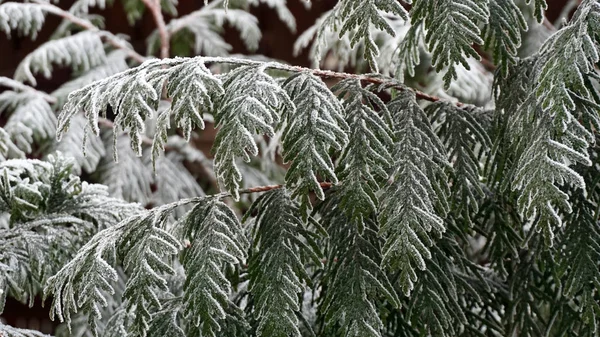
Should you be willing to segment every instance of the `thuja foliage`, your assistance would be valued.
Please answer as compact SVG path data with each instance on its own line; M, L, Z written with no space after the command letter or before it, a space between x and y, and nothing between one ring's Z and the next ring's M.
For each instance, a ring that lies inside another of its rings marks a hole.
M112 2L79 0L69 8L42 0L0 3L0 29L9 35L37 36L49 15L63 19L51 38L24 58L11 78L1 77L0 115L0 315L8 297L33 305L38 297L44 298L52 319L61 322L55 336L256 336L271 337L324 336L596 336L600 334L600 119L600 1L568 1L556 26L547 20L545 0L339 0L296 40L295 53L307 48L314 68L303 68L259 55L228 55L233 49L223 36L225 26L236 29L249 52L257 48L262 35L257 18L248 11L254 6L267 6L294 33L297 23L285 0L205 1L197 11L178 17L176 0L122 0L131 25L147 14L157 25L147 42L146 57L134 49L127 39L106 29L93 7L118 6ZM52 77L54 69L71 67L73 78L50 93L36 89L38 76ZM40 332L0 324L0 337L43 336ZM198 138L216 128L211 151L198 148ZM319 70L324 66L353 73Z

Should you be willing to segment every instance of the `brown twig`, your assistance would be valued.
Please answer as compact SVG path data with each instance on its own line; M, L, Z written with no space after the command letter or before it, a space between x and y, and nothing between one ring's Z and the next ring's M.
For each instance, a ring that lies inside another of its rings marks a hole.
M281 184L277 184L279 185L270 185L260 186L249 188L238 190L239 195L240 194L246 194L264 192L268 191L285 187L285 185ZM319 184L323 189L327 189L332 187L334 183L328 182L320 182ZM226 196L230 196L228 193Z
M204 63L218 63L244 65L263 65L267 68L297 73L302 72L307 72L322 78L345 79L355 79L364 82L377 85L382 85L388 88L394 88L400 90L408 90L413 92L417 99L433 102L446 101L445 99L413 89L393 80L392 78L378 77L370 75L356 74L309 68L278 63L273 62L267 63L260 61L245 59L225 57L208 57L200 56L195 58ZM166 65L174 65L190 60L182 58L176 58L169 61ZM462 102L453 102L456 106L461 107L470 105Z
M145 5L151 12L158 30L161 45L160 50L160 58L164 59L169 57L170 42L170 38L163 15L160 3L160 0L142 0Z
M32 0L32 2L38 4L42 10L61 17L66 20L74 24L87 30L101 32L101 30L90 22L75 16L69 12L49 3L38 0ZM103 34L107 42L117 49L121 49L126 51L128 56L140 63L144 62L146 58L130 48L115 36L107 32L107 34Z

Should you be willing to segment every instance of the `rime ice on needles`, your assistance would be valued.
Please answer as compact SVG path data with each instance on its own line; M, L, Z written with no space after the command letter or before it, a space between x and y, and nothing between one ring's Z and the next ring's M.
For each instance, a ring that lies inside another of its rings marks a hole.
M348 144L342 153L336 168L338 178L341 182L341 198L339 207L348 212L346 215L350 221L355 221L360 225L364 219L377 212L378 207L377 194L381 182L387 179L389 170L393 161L390 151L393 145L390 115L385 104L376 94L361 86L360 81L352 79L342 81L331 89L343 98L343 105L346 111L346 120L352 132L350 136ZM387 123L383 117L387 119Z
M85 139L85 143L84 140L87 120L80 114L74 116L71 122L73 123L73 128L55 146L55 151L59 151L62 153L75 159L74 168L75 173L80 174L84 171L90 173L94 172L97 168L102 158L106 155L106 150L105 146L100 138ZM85 144L83 149L81 148L81 144Z
M560 238L559 245L563 254L561 263L564 270L569 270L565 273L566 279L564 285L564 294L570 298L578 302L578 306L583 312L582 319L596 331L600 322L596 314L600 309L598 301L594 298L600 290L600 270L595 266L600 257L600 230L597 219L592 216L597 206L583 199L583 204L576 204L577 207L571 219L575 220L572 226L567 226L564 238Z
M489 22L484 27L482 31L482 37L486 48L492 51L494 59L500 66L501 71L506 74L509 64L514 64L518 49L521 45L521 32L528 29L527 23L521 11L513 0L489 0Z
M148 201L150 205L162 205L178 201L185 198L201 197L206 194L199 185L194 175L185 168L182 156L170 152L167 156L159 158L155 163L156 167L152 175L151 158L147 155L144 156L145 172L150 178L149 182L151 182L155 188ZM180 218L189 210L189 207L179 207L172 213L176 220Z
M438 126L436 130L448 150L448 158L454 168L451 191L455 194L456 202L452 204L452 209L469 219L471 214L477 214L479 199L484 196L480 174L480 153L491 146L491 141L487 133L478 120L477 110L469 107L460 108L450 102L439 102L426 107L426 113L432 117L432 123ZM482 149L477 152L477 148Z
M182 129L185 138L188 142L191 136L191 132L195 124L199 129L204 129L203 113L213 113L218 98L225 93L223 86L222 81L213 75L200 60L191 60L178 65L176 65L169 69L169 74L167 78L167 95L173 99L172 104L170 109L164 112L167 116L173 113L178 127Z
M23 301L28 299L32 301L49 276L57 272L65 263L76 255L78 248L86 242L93 234L102 229L115 224L122 219L124 215L130 215L139 210L136 206L108 197L106 187L81 182L78 177L71 174L72 162L60 156L49 156L49 162L34 160L10 160L0 163L0 212L10 213L9 227L0 231L0 265L8 265L9 272L0 274L0 284L9 284L7 290L11 295Z
M10 135L2 128L0 128L0 160L2 161L6 160L10 158L17 158L21 159L25 157L25 153L20 150L12 141Z
M62 321L70 322L72 313L81 309L88 315L92 330L96 334L96 323L101 317L100 308L108 305L107 296L115 293L110 283L117 280L118 275L112 264L116 262L117 257L123 261L123 266L129 277L122 297L126 300L126 308L135 314L128 331L138 336L146 336L149 323L152 317L151 311L158 311L162 307L158 296L159 292L168 292L164 275L174 273L172 267L164 261L165 257L169 257L178 253L180 244L174 237L161 228L174 208L181 204L175 202L149 211L140 212L122 221L117 225L106 229L98 233L79 250L78 254L55 275L48 280L45 289L46 296L53 294L52 317L56 316Z
M63 84L57 89L51 93L51 96L57 99L56 106L61 107L65 103L70 93L86 86L94 82L105 78L126 70L130 68L126 61L127 52L123 50L116 50L107 54L105 62L85 72L79 76Z
M387 12L402 18L408 21L408 14L404 8L395 0L343 0L338 2L334 10L333 15L339 16L341 21L341 28L339 32L340 37L351 31L356 30L351 41L351 48L358 42L362 40L364 51L364 57L368 62L374 73L378 71L377 63L375 60L379 54L379 50L371 35L372 27L387 32L390 36L395 36L395 31L383 16L381 12Z
M551 132L550 122L546 118L531 126L528 130L531 134L529 138L530 145L526 147L518 162L513 182L513 189L518 189L521 193L518 199L519 210L523 217L538 224L537 229L543 232L547 245L552 245L554 234L553 224L559 227L563 224L557 209L563 209L567 214L572 211L568 195L558 187L564 185L569 185L584 189L585 183L582 177L570 166L576 163L587 165L591 164L585 147L578 151L556 140Z
M86 71L98 65L105 63L106 57L103 44L101 40L101 32L85 31L56 40L52 40L43 44L23 59L16 70L14 77L15 79L23 82L27 81L35 86L36 82L34 74L41 73L47 78L51 77L52 68L52 64L65 65L70 65L73 70Z
M319 199L324 200L324 194L317 179L318 174L334 183L338 181L333 169L333 164L329 154L330 149L342 150L348 141L347 132L349 128L344 118L343 107L321 79L309 73L299 73L289 77L284 84L284 88L292 99L296 107L296 111L287 110L284 115L284 130L282 137L284 162L293 161L286 174L285 180L292 192L292 197L299 197L301 201L301 208L304 218L310 208L309 191L314 191Z
M381 223L380 234L387 239L383 251L383 265L394 271L400 271L399 281L405 294L409 294L417 278L416 269L426 269L425 259L431 258L429 248L433 243L431 233L439 237L445 230L443 219L448 209L447 201L448 189L446 171L449 166L443 145L433 131L425 114L415 100L414 92L400 91L395 99L387 105L393 117L395 126L395 147L392 155L395 159L391 178L380 197L380 211L378 216Z
M217 337L223 329L221 325L228 315L227 306L235 306L229 298L232 292L231 284L224 274L224 269L244 262L248 243L241 225L234 212L225 204L217 199L213 198L199 203L188 213L183 221L184 238L192 244L183 252L182 263L186 271L186 281L184 287L184 303L183 313L191 326L196 326L203 336Z
M433 336L449 337L456 336L476 325L479 318L480 307L483 296L489 296L491 289L490 285L493 281L486 273L486 269L469 260L467 256L455 238L457 233L450 232L445 233L432 249L432 258L427 261L428 268L424 271L416 286L416 292L410 296L414 299L406 310L411 313L411 321L424 322L424 329L428 335ZM497 327L490 325L488 332L494 335L502 334Z
M395 1L366 1L347 0L339 1L333 9L323 14L312 26L299 36L294 46L294 54L298 55L300 50L309 45L314 36L315 40L310 50L310 57L317 68L322 58L330 51L339 59L338 67L341 71L347 63L353 65L364 59L375 72L379 68L378 64L379 48L375 41L384 40L389 40L389 36L394 37L399 27L396 23L408 20L408 13ZM371 26L384 32L374 30ZM341 32L336 28L342 27ZM359 55L359 50L364 55Z
M224 37L220 35L223 31L222 27L227 23L240 31L240 37L248 49L252 51L256 50L259 42L262 37L257 18L248 12L241 9L225 9L221 8L221 1L212 1L211 3L194 12L170 21L166 27L174 40L179 39L186 39L186 33L192 33L194 42L193 47L195 54L209 56L226 56L233 47L225 41ZM158 32L154 32L151 36L149 42L150 53L153 53L160 45L159 36Z
M99 135L98 118L106 115L106 110L110 104L115 114L115 137L114 146L116 146L116 137L119 130L128 131L131 139L131 147L138 155L142 155L142 139L145 129L145 119L153 117L160 95L157 91L161 88L165 75L160 70L160 60L150 60L137 67L93 83L83 88L71 93L60 114L58 126L58 140L68 130L71 117L83 110L89 125L95 135ZM118 152L114 151L115 157Z
M69 128L69 120L82 109L94 134L99 135L98 119L106 114L107 106L111 106L116 115L114 122L116 130L128 131L132 148L139 157L142 153L142 142L146 129L145 120L154 117L157 110L163 83L167 80L167 94L174 99L171 108L159 113L157 125L158 129L154 136L152 157L154 161L164 148L171 114L174 114L176 123L182 128L186 136L189 137L194 124L203 129L202 113L207 112L214 108L215 98L223 94L221 81L211 74L200 59L183 59L177 58L166 60L150 60L137 67L114 75L91 84L70 94L59 116L58 131L59 139ZM116 146L116 138L113 144Z
M479 60L480 57L472 46L474 43L482 45L483 41L480 37L481 32L478 26L487 23L489 15L487 0L415 0L411 13L411 29L419 29L419 25L424 25L427 45L432 54L432 64L438 72L447 67L444 77L446 88L457 76L455 68L458 63L469 69L466 57L473 57Z
M130 202L137 202L145 206L149 202L152 193L151 188L153 180L152 170L131 149L126 135L117 136L116 147L110 148L110 134L104 141L109 156L105 156L100 162L97 171L99 181L107 186L112 195ZM113 158L118 155L111 152L118 151L119 162L114 162Z
M319 235L308 230L300 216L300 210L297 204L291 200L286 189L278 189L266 193L257 199L247 213L246 218L256 210L255 226L252 237L253 241L248 269L250 282L250 293L253 299L253 311L258 324L256 333L257 337L300 337L299 320L300 302L297 294L304 292L304 284L310 282L310 277L305 268L305 264L310 262L317 267L321 266L320 254L316 240ZM323 233L325 231L310 217L308 222Z
M534 8L534 15L537 21L537 22L541 23L545 19L544 15L544 11L547 9L547 5L546 0L525 0L525 3L529 5L529 4L533 4Z
M597 94L590 81L598 81L600 78L594 65L600 61L600 34L598 30L600 26L600 4L592 0L586 0L579 7L572 21L565 27L552 36L541 48L539 62L536 66L538 70L534 84L538 104L554 117L555 127L561 131L565 130L570 123L579 123L577 114L581 104L588 102L598 108ZM590 116L596 130L600 127L600 119L595 113ZM587 132L587 138L592 138L591 133Z
M236 158L242 158L245 162L250 162L250 155L258 156L258 147L254 139L255 135L261 135L274 136L274 127L279 122L282 111L287 115L296 115L294 106L286 92L277 84L275 80L265 73L266 64L261 66L243 66L226 73L223 85L226 93L220 99L219 105L214 114L216 126L218 130L212 150L215 156L214 160L215 172L220 184L223 184L225 189L230 192L235 200L239 200L239 181L243 178L236 164Z
M71 319L71 314L80 310L89 315L88 321L94 334L97 335L96 326L97 322L100 318L100 308L108 305L108 296L113 295L114 291L110 283L116 281L118 276L116 271L106 259L115 260L115 244L120 234L119 227L110 227L100 232L82 247L74 258L68 263L56 274L47 281L44 291L45 295L52 294L53 298L50 313L51 318L57 317L61 322L65 322L70 325Z
M382 100L367 88L362 88L360 81L351 79L340 82L333 88L343 99L343 105L346 111L346 119L352 131L348 144L342 153L337 168L338 174L341 184L328 194L326 201L319 208L319 213L323 215L321 222L327 229L331 239L329 247L326 280L326 294L321 309L326 318L325 326L329 334L339 333L338 325L344 336L361 336L382 337L383 323L379 317L376 304L379 296L384 296L394 307L400 307L399 300L386 275L381 268L381 240L378 236L379 228L375 218L378 208L377 194L381 182L385 180L393 159L389 151L393 146L392 131L380 114L390 122L389 112Z
M56 119L51 107L44 97L34 92L27 91L18 93L13 91L5 91L0 96L0 114L6 115L6 111L12 110L4 127L4 131L9 135L13 143L22 151L28 154L32 152L32 147L34 143L53 138L56 131L55 129Z
M323 216L321 222L326 228L330 237L326 273L323 279L325 292L324 300L320 306L321 314L325 319L325 326L324 335L334 335L341 332L343 336L354 337L382 337L383 324L378 311L378 299L383 296L390 304L396 308L400 307L400 302L392 285L380 265L381 261L381 239L378 235L378 224L373 214L360 219L355 217L351 218L347 216L352 205L347 203L340 209L344 198L348 198L352 192L343 189L343 185L336 188L329 193L326 200L319 210Z
M38 4L24 3L7 2L9 3L0 4L0 29L6 33L9 38L11 34L11 31L15 30L24 35L29 36L33 39L37 38L37 34L41 29L45 20L45 14Z
M551 245L554 234L553 224L560 228L562 222L559 207L569 214L572 210L567 194L557 186L566 184L585 189L585 181L572 167L576 163L591 165L587 148L595 140L592 131L600 129L600 99L592 83L600 78L593 65L600 59L598 45L600 38L598 31L600 24L600 4L592 0L582 2L570 23L551 37L542 47L534 65L534 71L528 86L531 92L524 103L519 107L520 111L517 120L529 134L526 145L517 166L513 184L513 189L519 189L523 192L519 198L519 208L524 217L531 220L538 216L538 230L543 230L547 244ZM538 128L532 130L532 125Z

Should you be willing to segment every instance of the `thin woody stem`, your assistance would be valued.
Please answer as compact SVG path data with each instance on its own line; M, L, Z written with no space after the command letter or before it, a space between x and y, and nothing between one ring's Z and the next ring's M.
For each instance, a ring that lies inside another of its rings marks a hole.
M172 203L161 206L160 207L168 208L172 208L198 202L210 198L214 198L221 199L231 197L231 193L227 192L221 192L214 194L206 195L199 197L195 197L183 199ZM246 194L266 192L273 190L283 188L287 186L283 184L279 184L277 185L269 185L259 186L243 189L239 189L237 192L240 194ZM326 189L332 188L334 184L330 182L320 182L319 184L321 188Z
M322 78L347 79L356 79L362 82L378 85L388 88L392 88L405 91L406 90L412 91L415 95L417 99L425 100L431 102L448 101L448 100L416 90L394 80L394 79L381 76L376 76L365 74L356 74L309 68L299 66L295 66L279 63L258 61L245 59L225 57L208 57L200 56L195 58L204 63L215 63L245 65L262 65L267 68L272 69L298 73L301 72L307 72ZM189 60L184 58L174 58L166 62L166 65L175 65ZM461 102L452 102L459 107L468 106L469 104Z
M285 187L285 185L281 184L277 184L279 185L270 185L260 186L244 189L238 190L239 195L240 194L246 194L264 192ZM332 188L333 184L334 183L328 182L322 182L318 184L324 189ZM228 196L232 196L229 194L225 195Z
M164 59L169 57L170 42L170 38L162 12L160 2L160 0L142 0L143 2L150 11L154 19L159 34L161 47L160 48L160 58Z
M204 63L214 63L244 65L262 65L266 68L296 73L303 72L307 72L322 78L345 79L355 79L364 82L381 86L387 88L393 88L404 91L407 90L413 92L418 99L434 102L450 101L445 99L416 90L394 80L394 79L381 76L376 76L361 74L355 74L295 66L279 63L271 62L265 63L265 62L246 59L223 57L206 57L200 56L194 58ZM190 60L178 57L159 61L165 66L174 66ZM469 104L457 101L452 102L459 107L469 106ZM42 92L39 92L49 98L51 103L56 99ZM36 90L28 86L19 89L24 90ZM137 68L132 68L124 72L135 72ZM100 81L110 80L110 77Z

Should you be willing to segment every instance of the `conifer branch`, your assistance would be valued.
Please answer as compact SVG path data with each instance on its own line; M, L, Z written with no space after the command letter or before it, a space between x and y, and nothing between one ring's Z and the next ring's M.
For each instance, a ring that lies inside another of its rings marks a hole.
M42 96L42 98L51 104L56 103L56 98L51 96L44 92L36 89L21 82L5 77L0 77L0 85L12 88L18 91L24 91Z
M69 12L49 3L39 0L32 0L32 2L38 4L42 10L61 17L66 20L78 26L91 31L100 31L100 29L87 20L78 17ZM146 58L127 46L119 39L111 34L103 35L109 44L118 49L126 50L128 56L140 63L144 62Z

